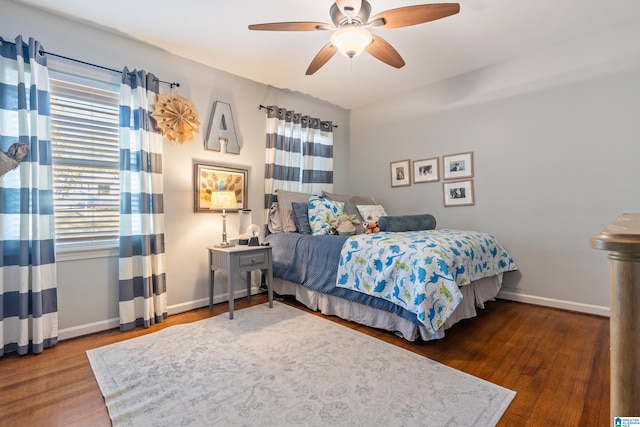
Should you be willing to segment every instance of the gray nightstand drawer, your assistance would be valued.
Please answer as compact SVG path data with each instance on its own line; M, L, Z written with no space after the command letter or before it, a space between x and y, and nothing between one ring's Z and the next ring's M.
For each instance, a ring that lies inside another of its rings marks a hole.
M258 265L263 264L267 262L267 256L266 252L243 255L239 257L239 266L244 267Z

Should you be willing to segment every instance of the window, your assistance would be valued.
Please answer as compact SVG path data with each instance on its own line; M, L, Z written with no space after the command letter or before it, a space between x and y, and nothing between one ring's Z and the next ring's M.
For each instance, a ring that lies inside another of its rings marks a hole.
M119 229L119 88L114 85L58 73L50 75L51 110L51 131L53 162L53 176L56 243L108 241L117 239Z

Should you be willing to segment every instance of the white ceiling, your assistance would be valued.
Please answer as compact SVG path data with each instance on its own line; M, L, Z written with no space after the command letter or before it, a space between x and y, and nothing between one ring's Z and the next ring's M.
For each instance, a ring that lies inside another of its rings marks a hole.
M333 0L120 0L98 1L76 0L16 0L27 4L154 45L180 56L262 83L307 94L349 109L494 64L596 32L640 17L640 0L460 0L460 13L443 19L410 27L372 31L392 44L407 63L401 70L390 67L365 53L351 60L338 54L312 76L306 76L305 71L315 55L329 40L331 32L268 32L247 30L249 24L290 21L317 21L330 23L329 10ZM370 0L373 15L389 9L423 3L424 0ZM604 50L608 46L593 46Z

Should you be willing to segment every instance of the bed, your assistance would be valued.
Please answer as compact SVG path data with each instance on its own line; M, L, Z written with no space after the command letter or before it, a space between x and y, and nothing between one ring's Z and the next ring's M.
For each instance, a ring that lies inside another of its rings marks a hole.
M281 295L291 295L310 309L368 326L393 332L409 341L421 340L428 341L444 337L445 331L461 320L476 317L478 309L499 293L504 273L518 269L514 261L497 239L489 234L474 231L435 229L435 218L429 215L412 216L407 227L407 216L395 216L382 215L375 220L388 224L379 233L367 234L360 231L354 235L313 234L305 219L314 217L316 196L299 195L300 200L292 202L279 193L280 203L287 203L287 210L277 209L279 226L264 238L273 248L273 291ZM346 201L335 204L334 213L346 209ZM333 199L320 197L320 204Z

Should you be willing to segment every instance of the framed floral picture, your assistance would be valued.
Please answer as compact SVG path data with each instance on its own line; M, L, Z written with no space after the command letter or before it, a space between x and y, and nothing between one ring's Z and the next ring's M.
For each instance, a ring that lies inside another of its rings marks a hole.
M413 161L413 183L435 182L439 181L439 172L438 168L439 158L435 157L436 158L425 159L421 160Z
M248 170L245 169L194 163L194 212L222 212L222 209L210 209L212 197L212 193L220 191L234 191L237 206L235 209L226 209L226 211L235 212L242 209L247 209L247 200Z
M473 180L460 180L462 181L443 182L443 188L444 206L446 207L475 205L474 197Z
M400 161L391 162L390 166L391 168L391 187L408 186L411 184L410 160L404 160Z
M474 177L473 166L473 152L466 152L464 153L454 154L443 156L443 171L445 180L453 179L470 178Z

